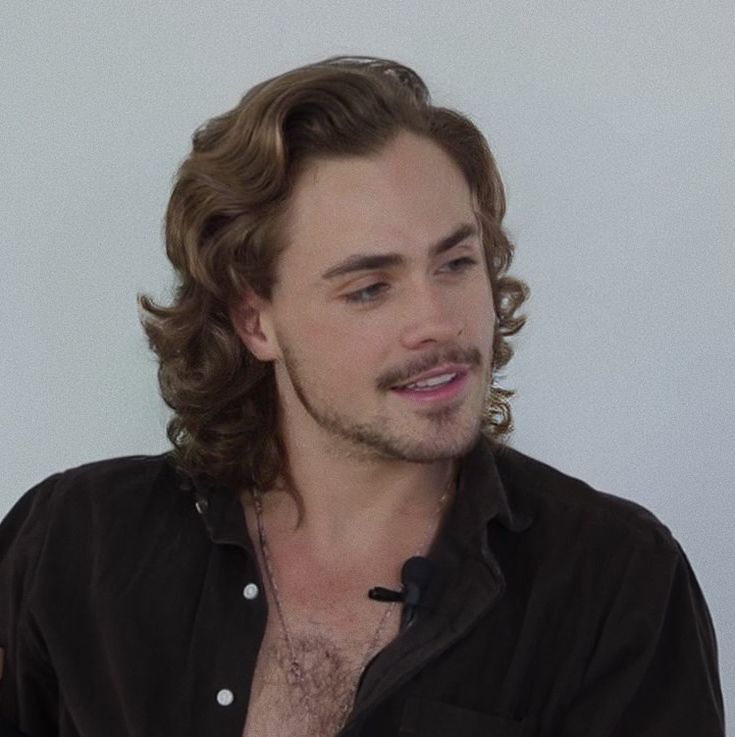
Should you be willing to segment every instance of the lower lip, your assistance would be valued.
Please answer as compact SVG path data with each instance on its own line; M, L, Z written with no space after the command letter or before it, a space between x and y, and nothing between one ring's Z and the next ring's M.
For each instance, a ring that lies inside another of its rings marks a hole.
M453 399L460 395L468 384L469 378L469 373L465 373L457 376L449 382L434 389L427 390L393 389L392 391L398 395L417 403L424 404L434 404L448 401Z

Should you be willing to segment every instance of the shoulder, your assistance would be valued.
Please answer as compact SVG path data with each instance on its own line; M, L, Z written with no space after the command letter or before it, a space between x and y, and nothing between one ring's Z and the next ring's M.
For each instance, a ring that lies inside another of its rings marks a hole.
M135 526L136 520L153 508L175 504L183 496L175 466L167 453L157 455L138 455L99 460L63 470L48 477L24 493L3 520L0 540L12 538L24 531L34 537L46 534L49 527L62 525L68 534L78 529L88 535L98 531L108 521L118 526Z
M11 590L15 601L44 601L45 591L65 592L62 597L72 597L103 575L118 581L131 577L142 559L156 560L161 557L162 543L168 545L173 556L194 553L207 538L195 507L192 488L184 483L168 453L154 456L131 456L95 461L53 474L23 494L0 525L0 597Z
M509 606L525 613L514 617L528 629L537 663L552 663L551 683L569 683L574 706L568 725L592 724L594 710L612 700L628 707L621 723L652 723L662 694L667 690L693 694L682 714L694 704L712 725L721 717L721 698L717 672L717 644L711 616L695 574L684 551L665 524L654 513L634 501L596 489L581 480L510 448L494 450L496 467L511 508L520 507L534 522L519 535L495 530L492 542L506 580Z
M555 610L560 618L569 601L574 601L590 622L601 621L617 606L616 622L634 618L650 635L660 624L662 616L673 606L678 612L704 608L696 578L683 549L666 524L641 504L614 494L598 490L581 480L510 448L495 451L496 466L511 508L521 510L532 519L531 525L512 544L502 537L496 547L506 570L515 574L514 585L532 588L538 585L551 599L545 599L543 608L548 617Z
M509 447L505 446L495 450L495 462L511 506L520 508L533 518L537 533L546 530L549 536L568 536L570 544L583 538L593 540L600 546L605 544L626 545L633 544L659 550L664 556L678 555L678 545L668 527L651 511L639 503L612 493L596 489L584 481Z
M173 480L168 476L176 470L167 452L156 455L134 455L98 460L67 469L54 475L58 480L59 487L63 489L95 489L113 492L118 489L147 489L159 482Z
M128 502L140 501L153 494L165 495L174 491L178 488L179 481L174 464L167 453L156 455L140 455L119 457L99 460L63 470L50 476L28 492L32 496L43 496L54 497L57 503L76 503L84 501L103 503L113 503L117 500Z

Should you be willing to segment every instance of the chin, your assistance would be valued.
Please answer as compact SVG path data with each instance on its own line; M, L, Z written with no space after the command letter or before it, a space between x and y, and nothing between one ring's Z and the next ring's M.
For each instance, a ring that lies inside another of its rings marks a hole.
M477 442L481 433L481 426L480 417L459 428L456 423L448 423L445 428L435 429L430 433L424 433L422 438L419 433L408 433L402 438L385 438L385 444L382 450L387 450L393 458L420 463L427 463L458 458L466 454Z
M419 460L426 462L454 459L466 455L476 443L480 435L479 427L478 430L470 435L466 435L454 438L448 443L445 439L429 444L418 450L417 456L423 456Z

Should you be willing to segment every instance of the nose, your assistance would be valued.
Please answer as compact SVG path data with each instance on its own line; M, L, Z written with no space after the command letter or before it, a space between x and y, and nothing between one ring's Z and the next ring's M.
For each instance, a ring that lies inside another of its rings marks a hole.
M410 291L405 308L406 317L401 334L401 342L406 349L414 349L433 343L440 344L453 342L464 331L464 313L459 295L451 294L440 286L424 284Z

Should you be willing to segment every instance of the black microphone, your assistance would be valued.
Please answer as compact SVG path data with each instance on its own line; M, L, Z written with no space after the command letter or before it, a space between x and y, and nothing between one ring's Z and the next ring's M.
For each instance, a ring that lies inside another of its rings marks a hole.
M402 567L401 576L404 594L404 601L401 618L401 631L411 625L416 615L422 596L427 588L433 572L433 564L429 559L419 556L414 556L406 561Z
M402 588L400 592L380 587L371 588L368 593L370 599L382 601L403 601L403 606L401 616L400 630L402 631L414 621L422 596L427 588L433 572L433 564L429 559L419 556L415 556L408 559L404 564L401 571L401 578Z

